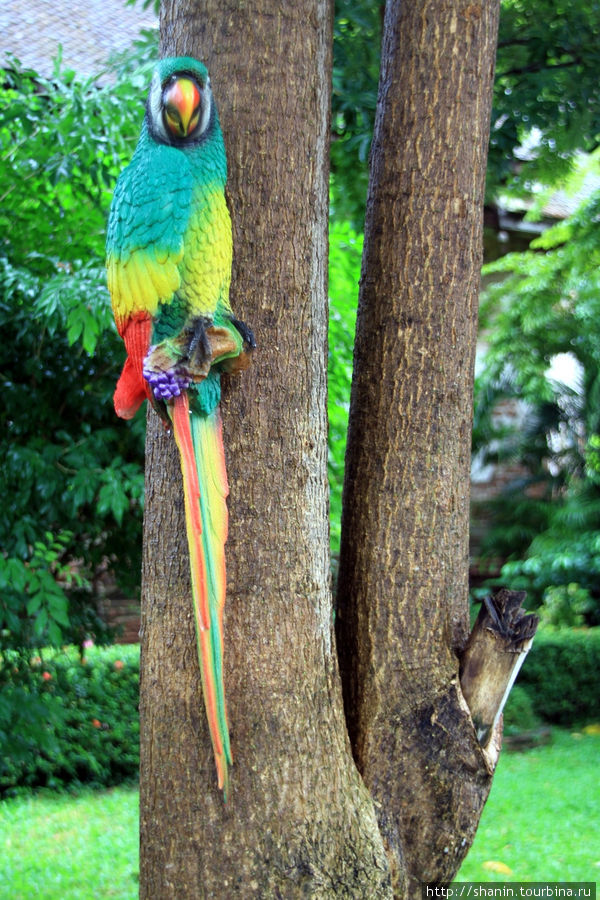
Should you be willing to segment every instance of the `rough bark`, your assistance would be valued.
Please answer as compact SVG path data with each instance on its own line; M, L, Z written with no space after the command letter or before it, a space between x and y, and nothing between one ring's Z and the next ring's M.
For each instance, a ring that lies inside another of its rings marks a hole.
M223 406L224 436L230 481L230 537L227 545L228 595L225 613L225 673L234 760L228 802L217 789L196 661L179 471L172 439L150 413L148 431L142 633L141 720L141 897L154 900L198 898L391 897L389 868L370 799L353 763L345 726L333 641L329 583L326 460L326 363L327 163L331 10L327 0L303 0L295 4L166 1L161 4L162 54L192 54L207 62L228 148L234 240L233 309L254 328L258 345L252 369L226 384Z
M378 106L373 147L355 353L345 485L337 626L347 719L356 760L375 802L395 878L406 868L414 894L422 881L450 881L471 843L492 778L460 689L458 655L468 636L468 506L472 381L482 240L483 195L498 12L498 0L416 0L410 3L389 0L386 10Z

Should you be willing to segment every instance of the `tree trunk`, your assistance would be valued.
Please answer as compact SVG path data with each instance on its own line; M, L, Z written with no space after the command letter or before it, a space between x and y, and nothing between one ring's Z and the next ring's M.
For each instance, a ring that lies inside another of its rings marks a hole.
M216 787L196 659L179 470L172 440L150 413L148 432L141 699L141 898L385 898L405 895L405 873L415 896L421 881L449 881L470 845L490 783L495 754L482 751L460 688L458 659L468 633L466 592L470 418L484 175L498 1L434 0L388 1L367 221L350 426L339 596L338 631L348 726L362 781L351 757L333 646L329 595L325 409L326 377L327 150L332 9L328 0L284 4L163 0L161 11L162 53L196 55L208 64L228 147L234 240L233 308L254 329L259 345L253 369L226 385L222 412L231 490L224 668L235 762L227 804Z
M354 765L345 727L333 639L328 559L326 389L328 157L331 8L327 0L301 0L295 4L163 1L161 8L162 55L194 55L207 62L228 148L234 241L233 309L254 328L258 345L252 369L226 385L223 405L224 437L230 481L230 534L227 546L228 596L225 612L225 676L234 760L227 803L217 789L196 660L180 478L173 441L150 412L148 431L142 631L141 719L141 898L197 898L392 897L389 868L371 800Z
M337 630L347 719L356 762L374 799L395 879L406 869L415 896L421 882L450 881L470 846L490 785L493 759L482 752L459 683L459 655L469 634L467 589L472 378L482 244L482 210L499 0L416 0L410 3L389 0L386 10L378 107L373 145L357 329L346 470L338 600Z

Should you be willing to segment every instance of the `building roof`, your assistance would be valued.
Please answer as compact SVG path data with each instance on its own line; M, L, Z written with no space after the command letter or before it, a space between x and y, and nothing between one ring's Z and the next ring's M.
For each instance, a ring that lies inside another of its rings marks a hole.
M16 56L24 66L31 68L46 77L50 77L54 69L54 61L62 44L63 67L74 71L82 77L95 76L101 71L112 53L126 50L138 36L142 29L158 27L158 20L152 8L143 11L140 1L134 6L125 6L125 0L0 0L0 65L7 65L7 53Z
M569 193L563 190L556 191L547 201L542 210L542 215L552 219L563 219L573 214L583 202L589 199L600 190L600 176L592 172L588 172L584 178L579 189L577 191Z

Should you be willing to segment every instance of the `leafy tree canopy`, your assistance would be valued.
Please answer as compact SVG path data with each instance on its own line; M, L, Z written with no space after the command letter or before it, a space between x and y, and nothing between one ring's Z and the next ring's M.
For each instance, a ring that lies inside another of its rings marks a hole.
M552 227L532 243L530 251L508 255L486 267L486 273L500 278L488 287L481 310L488 346L483 369L476 382L474 446L488 462L521 461L523 474L497 502L494 525L486 540L489 553L510 558L500 577L503 584L529 590L532 601L565 606L564 621L583 613L593 622L600 620L600 594L597 587L600 568L600 239L598 234L600 191L586 198L570 218ZM493 414L497 400L508 397L525 405L524 424L508 427ZM600 151L595 151L587 165L600 175ZM569 379L556 375L570 370Z
M368 159L377 99L383 14L385 4L353 0L336 0L334 28L334 52L332 98L331 190L335 219L350 221L355 229L362 230L368 179Z
M490 197L502 186L510 186L513 191L529 191L534 180L552 184L566 174L577 150L591 151L598 145L600 131L600 99L596 78L600 67L600 3L596 0L576 0L569 2L518 0L502 0L488 168L488 193ZM335 13L332 133L333 206L335 214L350 221L361 231L366 196L368 155L373 127L378 83L381 34L384 4L360 0L336 0ZM522 145L529 147L525 155L518 150Z
M600 135L600 100L597 77L600 64L600 3L595 0L577 0L573 2L557 2L553 0L502 0L497 57L488 175L491 189L508 180L514 188L527 188L533 179L550 184L567 174L576 151L591 151L598 146ZM535 141L524 164L515 168L515 148L527 142L533 131Z
M105 89L57 68L50 80L22 68L16 60L0 76L0 291L1 360L3 401L0 417L0 471L4 492L4 513L0 525L0 649L71 640L81 643L91 632L100 638L105 630L96 613L90 585L105 569L112 569L120 582L133 592L137 587L141 534L143 421L134 421L129 429L115 419L110 398L122 358L122 347L113 327L104 271L104 228L114 180L132 151L144 109L140 101L149 75L121 65L116 83Z
M476 387L474 448L489 462L520 462L523 475L498 502L486 549L492 556L510 558L498 581L511 586L528 588L533 605L544 600L568 622L583 613L563 610L575 604L592 621L599 603L597 588L600 505L597 480L600 338L596 328L600 242L598 227L598 197L590 196L588 174L598 172L597 148L600 142L600 96L596 82L600 64L600 3L595 0L558 3L553 0L502 0L488 168L488 196L525 197L534 204L529 217L539 217L548 193L560 186L573 196L585 186L582 205L572 218L550 230L523 255L511 254L486 271L495 281L481 310L489 346ZM333 228L331 257L332 341L332 443L330 453L333 517L337 511L343 467L344 397L349 397L351 358L336 343L342 320L351 332L351 304L347 292L361 269L357 260L340 298L337 290L340 219L348 219L360 233L366 193L368 152L375 111L383 5L359 0L337 0L334 40L332 183ZM512 428L491 416L496 403L510 397L526 408L525 420ZM581 384L558 384L550 364L561 356L575 361ZM592 155L582 167L581 151ZM336 526L331 529L335 549Z

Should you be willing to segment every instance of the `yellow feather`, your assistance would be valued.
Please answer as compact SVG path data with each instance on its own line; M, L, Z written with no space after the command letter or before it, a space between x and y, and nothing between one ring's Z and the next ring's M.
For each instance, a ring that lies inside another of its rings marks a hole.
M185 236L186 253L181 265L181 286L191 315L213 315L218 304L229 310L229 293L231 274L232 248L231 223L222 189L211 189L203 185L196 189L194 197L194 213Z
M183 244L178 254L173 254L164 261L160 260L154 248L140 248L129 254L126 260L113 256L109 257L107 264L107 277L114 313L117 319L124 320L139 312L147 312L154 317L160 303L171 300L174 294L180 288L181 280L178 266L183 256Z

